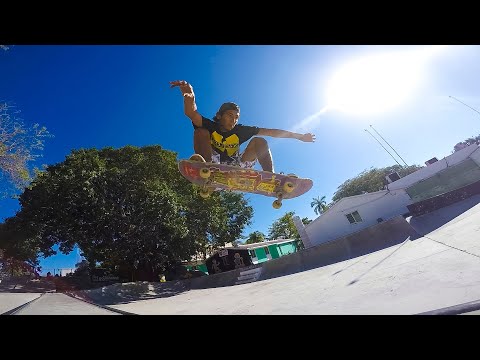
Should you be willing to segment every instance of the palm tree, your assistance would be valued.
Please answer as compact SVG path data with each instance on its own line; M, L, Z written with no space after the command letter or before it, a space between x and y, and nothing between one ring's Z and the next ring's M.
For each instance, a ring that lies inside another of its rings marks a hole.
M315 214L318 215L322 214L326 211L327 211L329 207L328 206L325 199L327 197L325 196L320 197L322 198L316 197L318 198L313 198L313 201L311 202L311 206L314 210Z
M248 236L248 240L244 243L247 244L251 244L255 243L262 242L265 240L265 236L262 232L258 231L254 231L256 232L250 233Z

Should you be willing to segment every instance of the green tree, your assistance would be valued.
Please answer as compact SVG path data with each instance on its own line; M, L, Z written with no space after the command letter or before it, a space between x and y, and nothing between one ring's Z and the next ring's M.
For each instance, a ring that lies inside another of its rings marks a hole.
M423 167L418 165L412 165L407 167L403 167L398 165L388 167L379 169L375 168L371 168L370 170L365 170L354 178L346 181L341 185L340 185L332 198L334 202L343 198L361 194L367 192L375 192L381 190L385 187L385 178L389 173L398 172L399 176L403 177L416 171Z
M283 238L286 239L296 239L296 244L298 249L304 249L303 243L296 227L294 223L293 218L296 212L292 211L288 212L273 223L269 229L268 238L271 240ZM307 218L300 219L303 224L307 224L312 221Z
M246 237L247 239L245 242L245 244L250 244L257 243L265 241L265 236L262 232L258 231L255 231L251 233Z
M31 240L31 228L18 226L17 223L17 218L8 218L5 222L0 224L0 245L1 253L0 260L4 259L10 265L21 262L25 263L35 268L37 268L39 264L38 254L40 250L37 243Z
M295 213L293 212L288 212L277 220L269 227L268 238L271 240L283 238L284 239L291 239L296 238L294 239L300 238L297 230L295 226L293 221L293 217Z
M303 218L301 220L304 225L306 225L312 222L312 220L307 218L307 217Z
M246 203L241 194L231 194L215 193L205 201L198 196L198 189L180 175L177 165L176 154L156 146L139 147L128 146L118 149L108 148L75 150L61 163L47 167L20 196L21 210L17 216L23 228L34 233L32 242L42 251L46 251L58 243L61 253L69 253L77 243L82 250L82 254L89 262L92 268L99 262L110 268L120 268L130 274L141 271L151 280L158 280L158 275L183 260L187 260L213 244L220 244L238 236L249 221L253 211Z
M319 215L325 212L329 208L325 200L326 196L322 196L320 199L320 197L314 198L310 205L313 208L316 215Z
M44 146L45 139L52 136L44 127L40 127L38 123L30 127L26 126L22 119L18 117L18 111L14 111L13 107L4 102L0 104L0 182L4 191L0 197L6 197L14 191L19 189L23 189L31 180L31 171L29 168L29 163L34 161L40 156Z
M215 249L223 246L229 242L235 243L243 231L245 227L251 224L251 219L253 215L253 208L248 203L242 193L231 192L227 191L215 192L207 199L201 199L198 193L198 188L195 186L193 196L188 200L189 205L185 213L189 230L189 235L194 241L194 247L197 257L204 259Z

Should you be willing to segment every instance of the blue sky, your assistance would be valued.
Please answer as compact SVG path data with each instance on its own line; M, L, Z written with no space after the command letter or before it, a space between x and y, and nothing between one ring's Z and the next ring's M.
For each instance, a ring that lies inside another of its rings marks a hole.
M0 100L14 102L26 124L41 123L55 136L46 142L42 157L36 165L62 162L72 149L152 145L156 144L178 153L179 158L188 158L193 152L191 123L183 113L183 102L179 89L169 88L169 80L186 80L194 86L199 113L211 118L223 102L234 101L241 106L240 124L315 133L316 143L306 143L291 139L266 138L271 146L276 172L294 173L314 180L314 186L306 195L284 202L281 209L275 211L271 205L273 198L254 195L246 195L254 209L252 223L244 235L257 230L267 234L272 223L290 210L302 217L317 218L310 205L313 198L325 195L328 202L343 182L372 167L394 166L395 161L365 130L372 125L395 149L407 163L423 165L425 161L435 156L440 159L450 154L455 144L480 133L480 115L451 96L476 109L480 109L480 46L340 45L192 45L81 45L23 46L17 45L6 51L0 50ZM43 269L73 267L78 257L76 251L67 256L54 256L42 261ZM17 200L1 199L0 204L0 221L15 214L19 208Z

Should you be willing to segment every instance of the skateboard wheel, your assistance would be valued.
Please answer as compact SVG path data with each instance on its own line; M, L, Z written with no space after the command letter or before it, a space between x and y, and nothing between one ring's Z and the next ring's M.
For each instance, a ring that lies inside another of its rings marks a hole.
M199 193L201 197L205 199L209 197L210 197L211 193L211 191L207 188L202 188Z
M286 176L293 178L298 178L298 176L292 173L291 173Z
M292 192L295 188L294 184L291 182L287 182L285 183L283 188L286 193L288 193Z
M204 178L205 179L209 178L211 174L211 172L209 168L202 168L200 171L200 177Z
M272 204L273 208L278 209L282 206L282 202L279 200L275 200Z

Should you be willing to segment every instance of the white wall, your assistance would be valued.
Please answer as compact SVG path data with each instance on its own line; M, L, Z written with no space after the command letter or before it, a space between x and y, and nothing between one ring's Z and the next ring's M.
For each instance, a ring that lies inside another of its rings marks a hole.
M330 210L323 214L305 227L311 246L315 246L358 231L378 223L377 219L381 217L384 221L393 217L407 213L409 211L407 207L412 201L404 189L392 191L381 191L373 193L345 198L341 200ZM356 224L351 224L345 215L356 210L358 211L363 221Z
M314 246L356 232L373 225L377 224L377 219L381 217L384 221L393 217L407 213L409 212L407 206L413 202L405 191L406 188L420 181L431 177L438 172L461 162L470 157L480 166L480 146L473 144L392 183L388 185L389 191L385 190L367 194L359 195L341 199L332 208L309 224L304 229L307 236L307 240L306 247ZM359 212L363 222L356 224L350 224L345 215L356 210Z
M480 168L480 148L479 146L470 156L470 157Z
M64 269L59 269L60 271L59 276L63 276L62 277L75 272L75 268L62 268Z
M426 179L432 176L436 173L446 168L457 164L463 161L479 149L478 145L473 144L446 157L444 159L440 159L436 162L423 168L388 185L389 190L394 190L406 188L415 183L421 180Z

